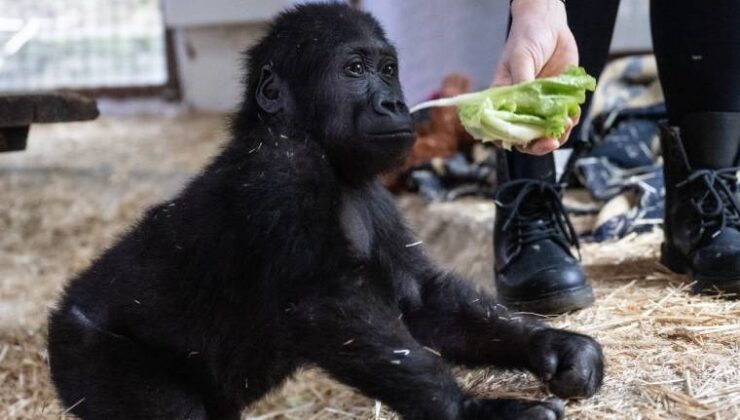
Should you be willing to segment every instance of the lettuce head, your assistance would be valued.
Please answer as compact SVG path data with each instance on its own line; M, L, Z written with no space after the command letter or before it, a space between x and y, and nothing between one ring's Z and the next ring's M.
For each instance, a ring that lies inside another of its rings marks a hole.
M423 103L413 108L412 112L434 106L457 106L460 119L464 127L474 138L484 141L500 141L504 148L509 149L513 146L524 146L535 139L543 137L560 138L565 132L569 119L578 115L580 106L585 100L586 91L593 91L597 81L581 67L572 66L563 74L553 77L539 79L514 85L494 88L449 98L444 98Z

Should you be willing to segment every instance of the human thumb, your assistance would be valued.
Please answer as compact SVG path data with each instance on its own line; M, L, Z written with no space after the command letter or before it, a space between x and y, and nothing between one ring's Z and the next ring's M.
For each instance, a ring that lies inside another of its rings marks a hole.
M514 84L534 80L536 74L535 69L535 64L533 58L525 52L516 52L511 55L508 66L511 77L511 83Z

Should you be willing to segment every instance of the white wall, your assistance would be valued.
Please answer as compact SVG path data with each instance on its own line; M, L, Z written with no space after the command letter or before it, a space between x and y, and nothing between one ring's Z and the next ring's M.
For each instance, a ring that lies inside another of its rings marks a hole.
M293 2L293 0L169 0L163 0L164 13L167 24L174 27L215 25L265 21Z
M454 72L463 73L472 78L475 88L488 87L492 78L492 72L505 39L508 14L508 0L363 0L363 6L377 17L385 27L390 38L396 43L400 56L400 73L408 102L413 104L427 98L432 91L438 88L444 75Z
M242 92L241 80L242 76L242 53L262 36L266 22L285 7L306 1L304 0L164 0L163 4L165 19L167 26L175 29L175 47L184 102L189 107L199 110L221 112L230 112L235 108Z
M184 103L194 109L207 111L228 112L234 109L242 92L241 82L242 72L242 52L262 35L264 27L263 22L237 25L188 27L177 29L175 33L176 54Z

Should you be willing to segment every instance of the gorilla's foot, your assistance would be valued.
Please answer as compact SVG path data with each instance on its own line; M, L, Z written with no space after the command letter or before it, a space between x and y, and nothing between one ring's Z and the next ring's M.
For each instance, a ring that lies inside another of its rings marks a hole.
M468 420L498 419L505 420L525 419L534 420L557 420L563 418L564 410L564 404L562 400L554 398L546 401L535 401L512 399L499 399L469 400L464 405L463 419Z

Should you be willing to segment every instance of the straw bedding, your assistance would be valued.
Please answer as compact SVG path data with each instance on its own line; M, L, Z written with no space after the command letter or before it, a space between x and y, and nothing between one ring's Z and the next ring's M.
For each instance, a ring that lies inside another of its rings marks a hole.
M49 383L45 348L45 315L66 279L85 266L152 203L172 194L215 153L225 135L221 116L188 116L164 119L151 117L103 119L93 123L33 127L28 152L0 155L0 419L53 419L67 417L57 403ZM550 320L554 325L595 335L604 346L608 361L607 376L603 390L593 399L568 403L567 415L581 419L624 418L643 419L687 418L740 419L740 301L690 296L685 279L668 273L655 263L661 238L658 232L606 244L588 245L583 248L584 261L597 294L597 304L592 308ZM387 419L396 417L387 408L333 381L317 370L304 371L245 414L246 419ZM541 398L547 394L532 376L520 372L491 370L457 370L459 379L470 391L481 395ZM470 248L484 245L470 242Z

